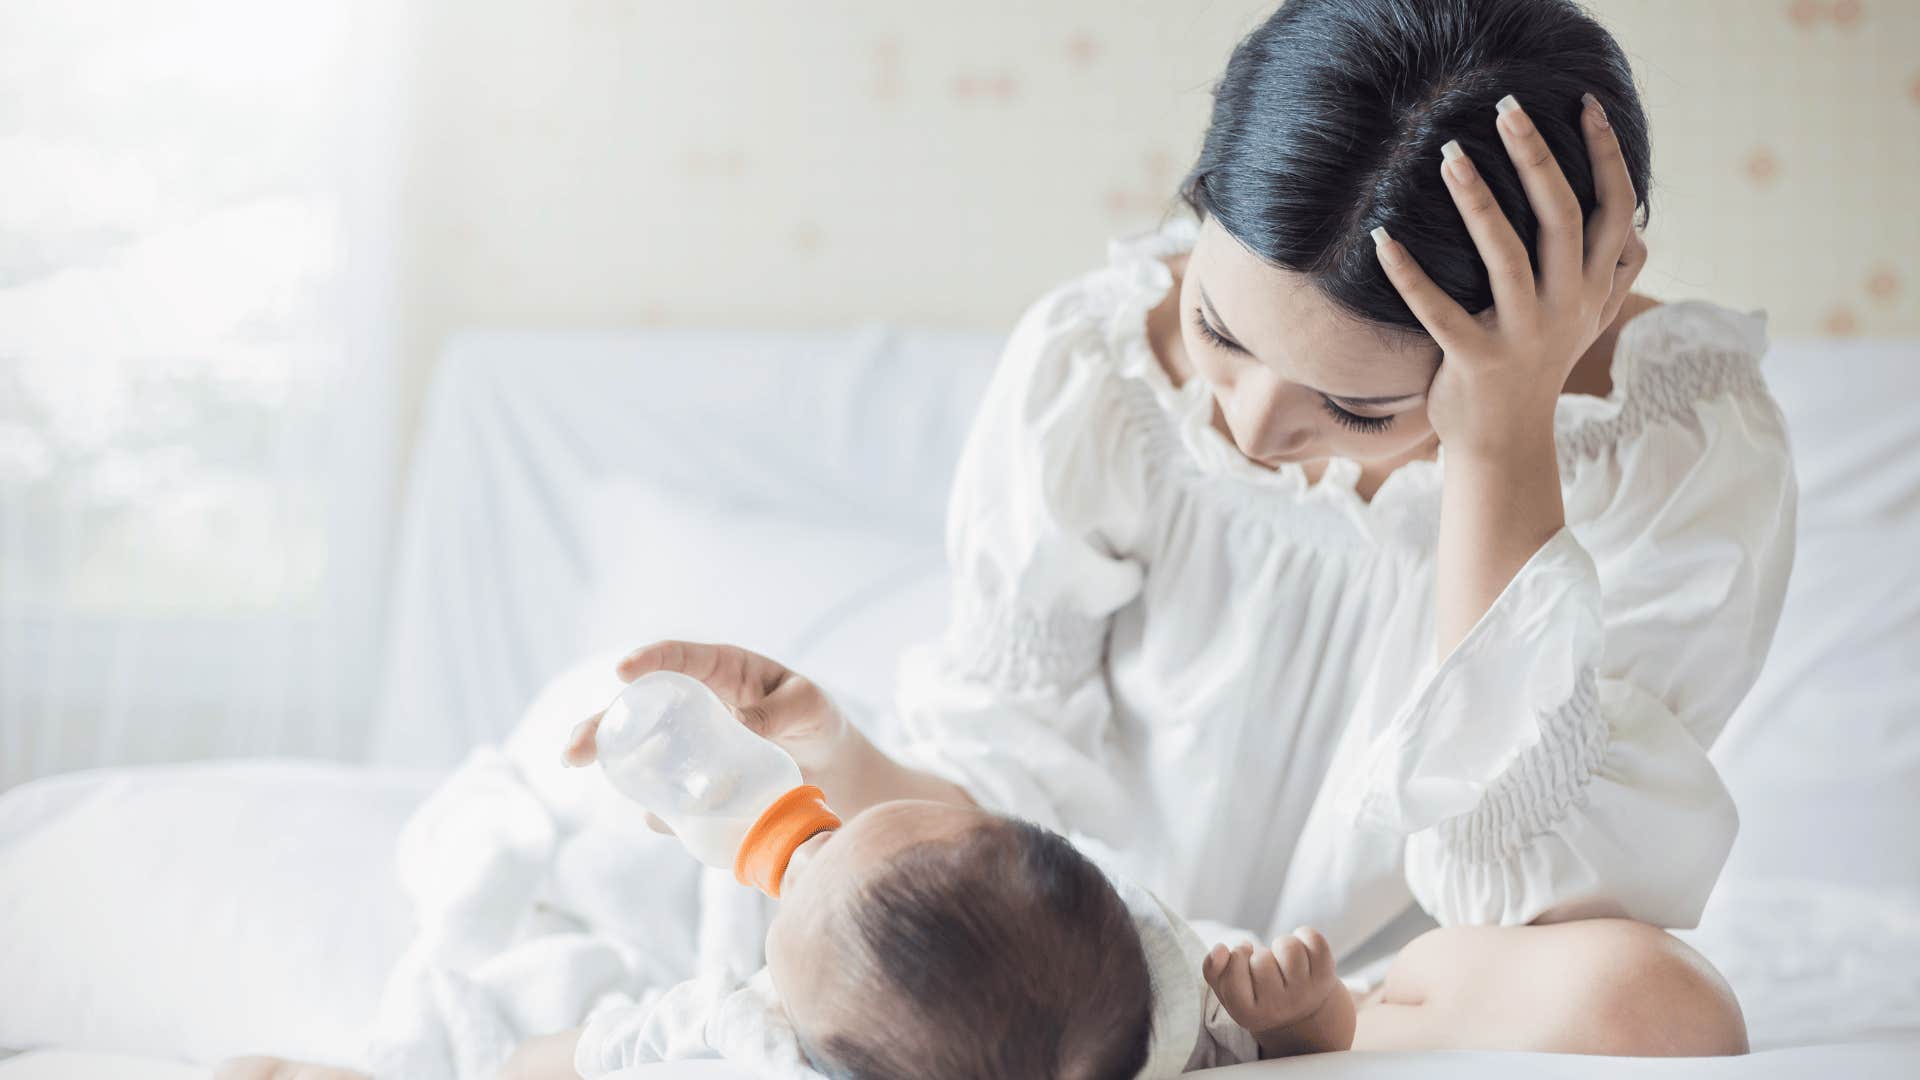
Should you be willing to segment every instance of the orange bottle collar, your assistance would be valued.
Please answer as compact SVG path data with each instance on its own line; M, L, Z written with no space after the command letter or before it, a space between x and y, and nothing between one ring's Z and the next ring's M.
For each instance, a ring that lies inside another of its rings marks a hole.
M840 827L842 821L826 804L822 790L812 785L802 785L787 792L768 807L746 833L736 854L735 877L740 883L758 888L773 898L779 898L782 879L795 850L818 833Z

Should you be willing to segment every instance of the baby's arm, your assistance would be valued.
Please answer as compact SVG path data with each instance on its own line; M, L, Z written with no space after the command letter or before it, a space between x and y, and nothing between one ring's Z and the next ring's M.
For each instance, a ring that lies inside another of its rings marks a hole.
M1337 976L1330 945L1319 932L1305 927L1275 941L1272 949L1244 944L1233 950L1217 944L1204 961L1202 974L1233 1020L1256 1038L1262 1059L1351 1049L1355 1028L1355 1008L1352 996Z

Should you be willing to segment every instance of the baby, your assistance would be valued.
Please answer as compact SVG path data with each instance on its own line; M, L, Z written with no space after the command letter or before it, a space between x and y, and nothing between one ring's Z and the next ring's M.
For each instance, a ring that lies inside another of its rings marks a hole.
M1611 1054L1726 1054L1746 1051L1744 1023L1726 982L1696 952L1657 928L1626 920L1597 918L1549 925L1439 928L1402 947L1379 985L1357 996L1338 977L1328 940L1306 927L1267 946L1206 947L1196 933L1143 889L1108 874L1066 838L1033 824L947 803L905 800L879 804L795 849L766 940L766 969L729 993L655 1002L638 1028L594 1021L575 1043L574 1067L588 1080L625 1065L680 1056L729 1056L769 1073L815 1072L846 1080L901 1078L1159 1078L1217 1065L1346 1049L1492 1049Z
M1398 953L1380 986L1357 998L1336 975L1331 950L1323 936L1305 928L1268 946L1205 947L1195 933L1145 891L1105 872L1065 838L1038 826L973 808L926 801L881 803L797 847L780 884L781 901L765 941L767 966L745 982L727 977L696 978L652 999L598 1011L583 1030L528 1040L499 1075L519 1080L593 1079L631 1064L722 1055L761 1075L879 1078L1153 1078L1254 1059L1345 1049L1498 1049L1613 1054L1726 1054L1746 1051L1745 1026L1727 985L1697 953L1658 929L1623 919L1594 919L1543 926L1442 928L1418 936ZM264 1057L223 1064L216 1080L367 1080L355 1072Z
M1205 950L1197 937L1142 890L1114 881L1064 837L1030 823L944 803L896 800L878 805L797 848L780 886L781 899L766 939L765 1002L756 1002L750 985L675 1024L676 1002L654 1003L645 1022L591 1023L577 1044L575 1066L587 1078L627 1065L674 1055L674 1047L705 1039L707 1051L738 1051L806 1064L829 1077L872 1080L910 1076L947 1078L1053 1077L1128 1080L1260 1057L1348 1048L1354 1028L1353 1000L1336 977L1328 942L1310 930L1281 940L1278 949ZM741 1018L763 1004L763 1014L745 1023L754 1030L740 1036ZM714 1014L734 1031L715 1038Z
M1135 1077L1149 1064L1150 1036L1183 1051L1167 1073L1187 1069L1201 1034L1189 1016L1186 1031L1153 1032L1154 1021L1172 1022L1172 1012L1155 1008L1155 989L1172 991L1185 982L1189 999L1201 996L1194 963L1200 941L1142 892L1131 908L1107 876L1064 837L1030 823L938 803L905 801L879 804L805 853L767 936L768 970L807 1056L821 1072L840 1077ZM1255 1039L1273 1055L1345 1048L1335 997L1346 999L1344 1039L1352 1039L1352 1001L1334 976L1330 947L1309 931L1280 955L1250 949L1209 958L1208 970L1236 999L1245 975L1261 999L1244 998ZM1204 1049L1194 1066L1222 1056Z

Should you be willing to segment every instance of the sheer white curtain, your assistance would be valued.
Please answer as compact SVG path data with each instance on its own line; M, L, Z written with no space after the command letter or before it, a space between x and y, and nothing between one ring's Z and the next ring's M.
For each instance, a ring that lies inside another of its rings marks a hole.
M64 0L0 5L0 786L78 767L235 754L360 755L375 670L395 467L392 346L393 215L404 109L405 5L377 0Z

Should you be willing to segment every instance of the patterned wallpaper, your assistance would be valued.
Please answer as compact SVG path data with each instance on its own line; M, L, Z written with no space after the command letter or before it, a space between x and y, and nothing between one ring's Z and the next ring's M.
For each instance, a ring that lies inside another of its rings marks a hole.
M830 326L875 319L1004 329L1040 290L1103 259L1105 237L1153 223L1199 142L1212 82L1236 39L1271 10L1272 0L983 0L962 6L910 0L749 0L696 4L632 0L424 0L410 193L409 332L419 371L445 333L466 325L605 326L660 325ZM1920 0L1598 0L1590 5L1633 57L1654 120L1656 191L1644 292L1769 309L1775 335L1920 335L1920 221L1912 198L1920 168Z

